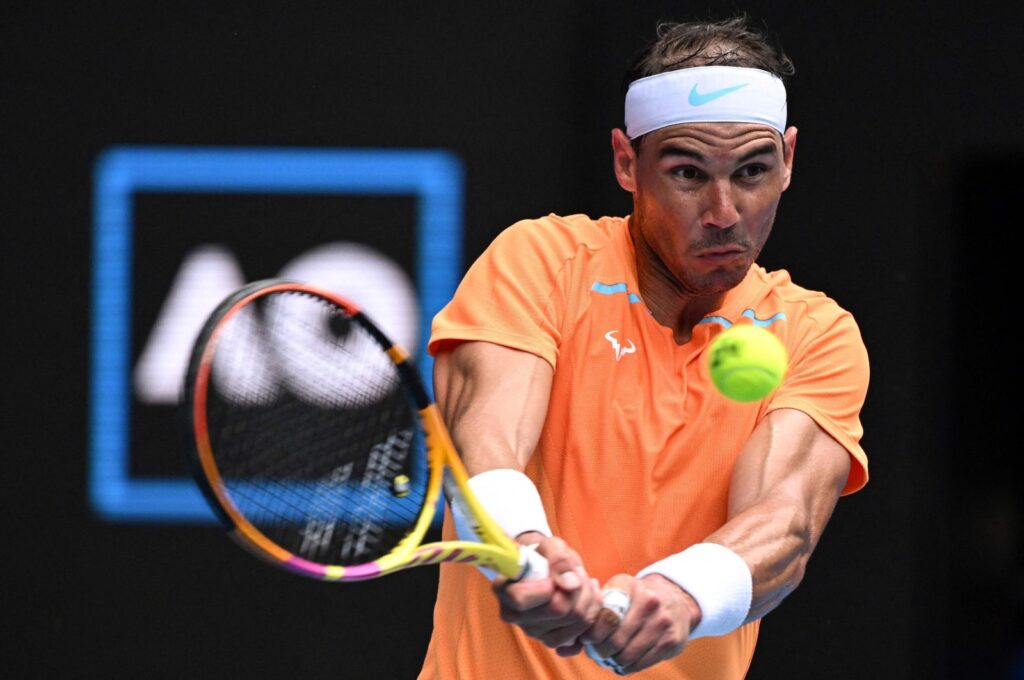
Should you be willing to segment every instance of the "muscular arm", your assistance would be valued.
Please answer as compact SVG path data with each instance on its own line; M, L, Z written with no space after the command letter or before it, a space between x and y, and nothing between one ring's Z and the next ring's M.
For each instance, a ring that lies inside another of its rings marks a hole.
M434 380L436 400L454 443L470 475L497 468L524 469L537 444L548 406L552 381L553 369L546 361L532 354L485 342L465 342L437 356L434 368Z
M727 523L705 540L726 546L741 556L752 570L753 596L748 621L760 618L776 607L801 582L808 559L818 542L834 508L849 474L850 461L848 452L803 412L790 409L780 409L769 414L755 430L738 459L731 482Z
M434 376L436 400L461 458L471 476L493 469L524 470L537 445L548 407L554 369L546 361L532 354L485 342L465 342L436 356ZM578 653L577 637L592 624L600 609L600 593L584 569L579 556L560 539L533 532L527 532L516 537L523 544L539 544L538 551L548 559L551 578L508 584L500 579L494 583L503 620L520 626L526 633L565 654Z
M757 620L776 607L801 581L808 560L831 515L850 470L849 454L808 416L797 410L783 409L770 413L757 427L738 458L731 481L727 523L704 540L725 546L740 556L752 572L752 602L746 621ZM631 673L681 653L691 632L701 621L701 610L692 597L672 581L657 573L640 579L624 574L612 577L606 586L630 592L632 605L620 627L599 622L587 634L602 655L612 655Z

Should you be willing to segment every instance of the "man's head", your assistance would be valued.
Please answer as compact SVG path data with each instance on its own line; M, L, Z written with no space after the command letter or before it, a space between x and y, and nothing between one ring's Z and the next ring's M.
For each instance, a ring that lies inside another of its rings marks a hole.
M712 113L720 120L728 119L731 112L713 111L719 104L730 103L743 109L740 117L757 117L760 122L773 123L783 133L786 113L785 81L795 73L793 63L767 33L754 27L745 15L715 22L662 23L658 26L655 39L637 55L624 77L623 94L626 98L626 130L638 152L647 128L664 124L674 114L683 117ZM726 98L700 102L698 107L685 113L659 111L664 120L654 123L650 121L652 105L663 108L664 97L672 90L665 84L666 78L651 77L684 69L699 69L675 75L685 81L675 87L683 88L700 87L703 92L716 93L715 85L743 84ZM730 67L736 69L755 69L745 72L754 80L722 77L726 70L702 67ZM647 124L637 132L637 117L649 119L640 121ZM752 116L758 106L765 107Z
M779 198L790 182L797 129L786 127L786 95L782 79L793 73L792 62L743 17L715 23L662 24L653 43L637 58L630 72L626 103L626 130L614 130L612 137L616 177L622 187L634 195L634 210L631 226L641 269L677 292L698 296L717 295L738 284L761 250L771 230Z
M658 26L656 38L636 57L623 82L623 95L633 81L650 76L678 69L701 66L728 66L761 69L785 81L794 74L794 65L778 46L769 39L765 33L754 28L746 17L741 16L717 22L699 23L663 23Z

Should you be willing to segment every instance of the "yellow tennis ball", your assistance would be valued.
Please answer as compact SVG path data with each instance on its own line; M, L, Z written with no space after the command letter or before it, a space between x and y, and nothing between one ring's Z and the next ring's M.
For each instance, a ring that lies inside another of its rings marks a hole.
M402 497L407 496L411 489L411 480L406 474L400 474L392 479L392 489L395 496Z
M721 333L711 344L709 355L709 368L713 383L722 394L731 399L741 402L752 402L764 398L779 386L786 372L788 365L787 351L781 341L771 332L761 327L750 325L735 325Z

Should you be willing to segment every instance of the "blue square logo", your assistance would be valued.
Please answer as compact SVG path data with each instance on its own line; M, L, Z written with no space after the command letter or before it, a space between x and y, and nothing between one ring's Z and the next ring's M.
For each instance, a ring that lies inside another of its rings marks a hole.
M332 195L402 197L414 199L415 281L420 311L420 369L428 386L431 364L425 350L431 320L455 291L461 271L463 174L458 157L441 150L397 150L150 147L114 147L102 153L95 166L94 187L89 469L89 499L96 514L109 521L211 523L216 519L191 478L140 476L131 473L133 274L135 197L141 193L228 195Z

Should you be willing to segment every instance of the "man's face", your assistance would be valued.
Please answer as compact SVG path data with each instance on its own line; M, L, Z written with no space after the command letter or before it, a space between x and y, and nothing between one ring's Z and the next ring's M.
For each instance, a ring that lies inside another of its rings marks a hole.
M769 236L781 195L789 185L797 130L790 127L785 134L786 144L778 132L766 126L742 123L677 124L648 134L636 154L621 130L612 134L617 176L621 185L634 194L633 236L642 265L682 293L701 295L721 293L740 283Z

